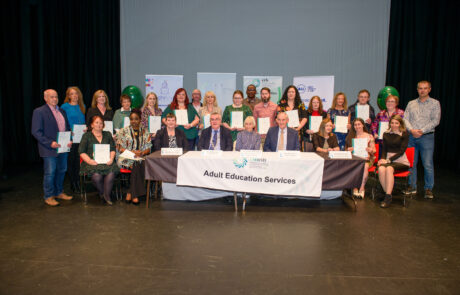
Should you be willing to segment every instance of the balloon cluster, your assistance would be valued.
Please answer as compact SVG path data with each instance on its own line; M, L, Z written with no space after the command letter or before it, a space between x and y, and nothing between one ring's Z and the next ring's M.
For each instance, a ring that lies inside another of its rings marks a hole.
M390 95L394 95L398 97L399 99L399 94L397 90L394 87L390 86L386 86L380 90L378 94L377 102L380 109L382 110L386 109L386 105L385 101L388 96Z
M144 100L141 92L139 88L135 86L131 85L129 85L123 89L122 94L124 94L128 95L131 99L131 107L134 108L138 108L142 107L143 103L143 99Z

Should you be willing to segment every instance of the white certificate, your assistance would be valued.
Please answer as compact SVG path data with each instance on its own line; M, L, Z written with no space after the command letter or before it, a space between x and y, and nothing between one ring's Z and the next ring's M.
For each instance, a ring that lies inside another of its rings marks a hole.
M85 132L84 130L88 127L87 126L83 124L77 124L73 125L73 143L80 143L82 137Z
M318 132L319 130L320 125L323 119L323 117L321 116L309 116L309 129L315 132Z
M356 117L359 118L363 119L365 122L368 118L369 120L369 111L370 109L368 104L364 105L361 105L357 104L356 107Z
M124 117L123 126L123 128L130 126L130 118L128 117Z
M94 160L99 164L105 164L110 161L110 145L108 144L94 144Z
M134 153L126 149L126 150L118 156L121 158L132 160L138 160L143 158L136 158Z
M366 150L366 149L368 146L368 142L367 138L353 138L352 141L353 151L353 155L364 158L366 158L368 157L368 153Z
M268 117L264 118L258 118L257 121L257 129L259 134L267 134L268 131L270 127L270 118Z
M67 132L58 132L57 137L57 143L62 146L61 147L57 149L57 153L65 153L70 152L70 148L67 145L70 143L71 139L71 132L69 131L65 131Z
M204 129L205 128L211 127L210 126L210 114L206 115L203 118Z
M243 112L241 111L232 111L231 114L231 128L235 128L233 127L239 128L243 128Z
M174 112L176 116L176 124L179 125L185 125L189 124L188 117L188 115L187 110L175 110Z
M300 124L298 110L290 110L292 111L288 111L284 112L288 115L289 120L288 123L288 127L295 128L293 127L298 127Z
M379 122L378 138L381 139L383 139L383 134L389 127L389 122Z
M149 133L155 134L157 131L161 129L161 116L149 116L148 127L149 125Z
M113 136L113 121L104 121L105 126L103 130L104 131L109 131Z
M333 131L340 133L347 133L348 131L347 127L348 121L348 116L335 116L335 120L334 125L335 123L335 130Z

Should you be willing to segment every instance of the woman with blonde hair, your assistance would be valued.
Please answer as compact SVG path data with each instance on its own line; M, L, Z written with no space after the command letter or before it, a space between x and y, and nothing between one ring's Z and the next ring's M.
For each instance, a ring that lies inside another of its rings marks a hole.
M380 205L382 208L386 208L391 204L392 198L392 193L394 185L394 173L397 172L408 171L410 164L405 153L408 146L409 139L409 135L405 127L404 121L401 116L395 114L390 119L390 125L383 135L383 141L382 156L378 163L378 171L379 181L385 193L384 199Z
M103 90L97 90L93 95L91 106L88 110L86 117L86 123L88 127L90 125L90 121L93 116L98 115L102 117L104 121L112 121L113 119L114 113L109 103L109 99L105 91Z
M332 132L333 126L332 122L330 118L327 118L322 121L318 132L314 133L312 138L314 150L318 152L336 151L340 150L337 139L336 135Z
M146 129L148 130L149 126L149 117L152 116L162 116L162 111L160 107L159 109L158 102L158 98L155 92L150 92L146 95L144 104L141 109L142 113L141 120L141 126ZM153 137L156 135L154 134L151 136Z
M75 86L67 87L66 96L63 103L61 107L66 113L69 123L71 130L73 130L75 125L85 124L85 107L83 101L83 97L81 92L79 88ZM79 175L80 163L80 157L78 151L79 143L73 142L72 147L69 153L67 160L67 171L71 184L71 188L75 193L80 191Z
M206 116L210 116L212 113L217 112L221 115L222 115L222 111L220 107L218 105L215 93L212 91L207 91L204 96L203 106L201 107L200 108L199 112L200 120L199 129L204 129L205 118Z

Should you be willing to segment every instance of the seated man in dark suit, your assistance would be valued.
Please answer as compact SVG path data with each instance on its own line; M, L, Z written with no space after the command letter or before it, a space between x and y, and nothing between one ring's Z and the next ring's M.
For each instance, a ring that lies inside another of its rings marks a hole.
M276 121L279 126L272 127L268 130L263 148L264 152L274 152L282 150L300 150L300 145L299 141L298 132L292 128L288 128L287 125L289 118L285 112L280 112L277 116Z
M211 126L203 130L200 137L198 145L198 150L212 150L233 151L233 143L230 131L226 127L221 126L222 122L222 118L219 113L215 112L210 115L210 124Z

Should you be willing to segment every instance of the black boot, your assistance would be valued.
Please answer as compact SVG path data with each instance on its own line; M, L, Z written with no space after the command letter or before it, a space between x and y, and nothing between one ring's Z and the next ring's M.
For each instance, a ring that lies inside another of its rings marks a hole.
M392 196L390 194L386 194L384 200L380 203L380 207L383 208L388 208L390 205L392 201Z

